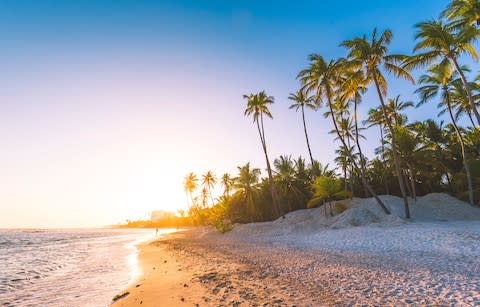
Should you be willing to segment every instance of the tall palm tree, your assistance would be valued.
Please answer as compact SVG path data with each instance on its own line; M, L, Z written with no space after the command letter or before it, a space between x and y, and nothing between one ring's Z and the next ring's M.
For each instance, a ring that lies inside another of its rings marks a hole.
M355 135L355 143L360 155L360 161L361 171L364 173L360 175L365 177L366 167L366 160L363 154L362 149L359 138L361 137L359 131L357 107L361 103L362 99L362 95L367 91L366 84L367 86L367 81L364 76L362 70L357 70L355 71L347 71L345 75L346 78L344 83L342 84L341 93L344 99L348 99L353 101L354 109L353 117L355 130L354 137Z
M386 175L387 167L386 169L385 142L384 133L386 124L385 119L382 112L381 108L373 108L368 111L368 118L362 123L367 124L368 129L374 125L379 125L381 144L381 161L383 162L382 167L383 170L382 175L382 180L385 185L385 193L389 195L389 187L388 183L386 179Z
M212 171L207 171L207 173L203 175L202 176L202 183L203 187L207 190L211 200L211 204L213 207L214 202L212 192L212 188L215 186L216 182L216 178Z
M479 31L471 25L466 25L457 30L452 24L446 24L441 21L433 20L419 23L415 26L417 29L416 38L418 42L414 48L414 52L420 52L406 61L404 67L409 69L417 67L421 67L435 62L448 61L453 65L461 80L467 94L468 100L478 124L480 126L480 115L475 105L475 102L472 96L470 85L458 61L458 57L465 53L469 55L477 62L478 56L472 44L479 37Z
M334 110L333 111L334 95L338 85L341 80L341 74L345 69L345 60L332 60L327 63L321 55L314 54L309 57L310 61L310 64L308 68L301 71L298 76L304 88L307 92L314 92L316 101L321 102L324 98L330 111L332 121L338 136L343 146L347 147L347 145L339 130ZM379 205L384 211L385 213L390 214L390 212L373 190L366 180L362 177L362 183L374 197ZM358 170L359 168L354 159L352 159L353 166Z
M441 16L447 18L451 21L461 26L466 25L471 25L475 24L480 27L480 0L452 0L446 8L442 13Z
M384 99L387 94L388 85L383 75L382 70L392 74L397 77L405 79L414 82L409 73L401 67L396 64L403 61L407 57L399 55L388 54L388 46L392 39L392 32L386 29L379 36L375 28L369 41L365 35L362 37L357 37L351 40L344 41L341 45L348 49L348 57L351 62L357 65L363 72L366 79L369 83L373 82L377 91L386 123L392 135L392 148L395 167L399 185L404 202L406 218L410 218L410 212L404 183L401 174L402 174L398 155L396 145L393 126L388 114Z
M428 74L422 75L419 79L419 83L424 85L415 91L420 95L421 100L417 106L419 106L440 95L440 100L438 107L442 108L446 107L452 124L460 144L463 163L467 179L469 199L470 204L473 206L474 204L473 187L470 169L465 148L465 144L464 139L457 125L452 106L451 96L451 92L455 85L459 83L457 79L454 78L455 74L452 68L447 62L442 65L438 65L428 68Z
M345 115L349 115L348 104L336 102L334 112L337 112L339 118L338 121L338 125L339 131L341 135L346 141L347 147L341 146L336 152L339 156L339 160L335 162L343 161L341 164L344 172L345 178L345 187L347 186L347 182L349 182L351 189L351 195L353 198L353 173L354 175L353 164L351 159L355 159L359 156L354 152L355 146L350 144L355 140L355 128L352 122L349 117L344 117ZM360 174L362 171L362 162L360 162ZM351 177L348 180L347 176L347 171ZM334 130L329 133L334 133L337 131ZM337 136L334 140L338 140Z
M223 196L227 196L231 194L230 193L233 183L233 179L230 174L226 173L225 172L222 176L221 181L222 187L223 185L224 191Z
M304 111L305 107L309 108L310 109L315 110L317 106L316 105L314 101L313 97L309 97L304 91L300 90L299 90L295 93L290 94L288 98L295 102L291 105L290 105L289 109L295 109L295 111L297 111L301 108L304 131L306 139L307 146L311 162L313 163L313 159L310 146L306 125Z
M185 176L184 179L184 191L186 192L187 196L187 205L188 203L188 198L190 195L191 206L193 206L194 205L193 194L198 185L198 183L197 185L198 180L196 176L197 175L192 172L191 172Z
M253 116L253 122L256 123L265 157L266 161L267 169L271 191L272 200L275 214L276 214L277 218L280 214L275 185L273 179L272 171L267 151L267 147L265 138L265 134L263 121L264 115L269 118L273 118L268 106L269 105L274 103L274 99L272 96L268 96L264 90L256 94L244 95L243 98L247 100L247 106L244 113L245 116Z

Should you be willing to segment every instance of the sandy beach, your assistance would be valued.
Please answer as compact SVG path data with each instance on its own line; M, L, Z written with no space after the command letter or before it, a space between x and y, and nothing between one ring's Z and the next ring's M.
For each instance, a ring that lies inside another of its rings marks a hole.
M345 305L449 305L472 306L480 304L480 226L477 219L479 209L453 204L458 212L449 214L446 207L438 206L433 219L424 212L432 201L438 201L444 196L434 195L417 202L416 212L423 219L407 222L393 217L383 218L378 216L379 212L371 208L372 217L357 208L353 211L356 220L349 219L351 209L333 218L327 219L321 217L322 210L314 209L295 212L273 222L238 225L232 232L222 235L212 230L196 229L172 234L159 240L141 245L139 257L143 272L140 280L119 294L130 293L115 302L112 306L183 306L318 306ZM396 198L385 198L395 213ZM358 226L369 217L375 221ZM450 214L450 221L444 218ZM364 203L363 208L370 208Z

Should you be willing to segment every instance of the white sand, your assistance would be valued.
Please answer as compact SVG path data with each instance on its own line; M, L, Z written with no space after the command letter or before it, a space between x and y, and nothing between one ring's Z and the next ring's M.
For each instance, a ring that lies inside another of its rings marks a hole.
M254 259L266 248L276 248L271 261L278 258L278 265L284 270L295 269L289 273L305 279L313 273L324 282L322 290L331 292L342 303L393 305L415 304L480 305L480 210L444 194L430 194L411 202L412 220L403 220L403 200L389 195L381 197L393 214L385 215L372 199L355 199L342 202L351 208L334 217L325 218L323 208L310 209L293 212L273 222L235 225L234 230L224 236L210 232L205 238L228 245L248 245L250 250L247 254ZM300 259L296 262L290 255L299 251L314 253L312 257L321 263L308 266L304 273L297 271L307 265Z

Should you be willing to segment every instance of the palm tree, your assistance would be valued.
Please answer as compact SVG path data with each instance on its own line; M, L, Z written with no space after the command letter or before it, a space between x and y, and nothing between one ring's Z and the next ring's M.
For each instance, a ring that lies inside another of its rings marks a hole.
M314 110L316 109L316 105L313 98L308 96L304 91L300 90L297 91L297 92L293 94L293 93L289 95L289 99L295 102L291 105L290 105L289 109L295 109L295 111L297 111L301 108L303 124L306 140L308 150L311 162L313 163L313 159L306 127L304 111L305 107Z
M328 215L333 215L332 211L331 202L332 200L341 199L345 198L347 195L346 191L342 191L341 181L335 178L329 177L318 177L312 185L314 192L312 199L308 203L308 207L315 207L322 203L324 203L325 216L328 217L327 210L327 204L330 209L330 214Z
M305 195L302 189L303 182L301 182L301 179L296 176L295 164L291 157L292 156L282 156L274 160L274 165L276 174L274 178L280 196L282 200L282 203L286 203L290 212L294 210L293 204L297 205L303 202Z
M214 203L212 192L212 189L216 183L216 178L212 171L208 171L207 173L202 176L202 184L204 188L208 191L208 193L210 196L212 207Z
M335 177L335 170L333 170L329 169L329 164L327 163L324 167L319 161L315 160L313 162L309 167L308 171L310 179L311 183L312 182L318 177L322 176L331 177Z
M268 110L268 105L274 103L274 99L272 96L268 96L264 91L260 91L262 92L256 94L244 95L243 98L247 100L247 106L244 113L245 116L253 116L253 122L256 123L265 157L267 166L267 170L269 178L271 189L271 193L274 210L277 217L280 215L279 208L277 200L277 195L273 178L272 171L267 151L267 147L265 138L265 134L263 122L264 115L269 118L273 118L271 113L269 109Z
M454 82L453 87L451 93L452 107L456 108L455 118L458 120L462 115L466 115L473 128L477 127L476 126L472 117L473 111L468 99L468 96L463 85L459 79L460 82ZM478 94L480 86L479 81L478 75L475 82L470 82L469 84L472 91L472 96L475 102L475 107L480 107L480 95ZM468 72L471 70L465 65L461 67L463 71ZM474 95L473 91L477 92Z
M462 135L457 125L453 112L451 97L451 92L455 85L459 83L458 79L454 80L454 72L452 68L447 62L442 65L437 65L428 69L428 74L422 75L419 79L419 83L424 85L415 91L420 95L421 100L417 106L419 106L440 95L440 101L438 106L442 108L446 106L452 124L455 130L459 143L460 143L464 169L466 174L468 187L469 201L472 206L474 205L473 188L472 180L466 152L465 149L465 143Z
M392 122L393 126L400 126L405 124L407 119L406 118L401 112L408 108L413 107L414 103L410 101L404 101L400 100L400 95L398 95L394 98L391 98L387 99L386 107L387 109L387 113Z
M205 187L203 187L200 191L200 195L201 207L203 208L207 208L208 204L207 200L208 198L209 192L207 188Z
M250 163L247 163L243 166L236 167L239 172L238 176L234 178L234 182L233 187L236 191L236 192L240 194L242 199L246 202L248 209L250 213L250 218L253 222L255 199L258 192L258 186L259 178L261 173L260 169L256 168L250 169Z
M408 191L412 198L416 201L416 190L415 183L416 179L415 172L415 168L417 164L421 164L421 155L424 151L424 148L421 143L421 137L422 135L414 133L412 131L415 125L398 125L394 127L397 143L398 152L403 162L405 162L406 168L404 176L405 176L406 186ZM409 186L408 181L411 181Z
M230 191L233 184L233 178L228 173L224 173L221 179L221 183L224 189L224 191L223 196L227 196L230 195Z
M389 187L388 183L386 179L386 174L387 168L385 167L386 163L385 152L385 142L384 133L386 124L385 119L382 112L381 107L380 108L376 108L368 110L368 118L363 123L368 125L368 129L374 125L378 125L380 130L381 150L381 159L383 163L382 181L384 182L385 186L385 193L389 195Z
M305 184L310 183L312 183L310 181L309 170L306 165L305 160L303 157L299 156L295 161L294 159L295 176Z
M316 54L310 55L310 64L308 68L301 71L298 76L304 88L307 92L315 91L315 98L317 102L321 102L322 98L326 99L326 102L330 111L332 121L338 136L343 146L347 147L347 145L339 130L333 106L334 94L337 86L341 80L341 74L345 69L345 59L333 60L326 62L322 56ZM376 194L366 180L362 177L362 183L374 197L381 208L388 214L390 214L390 212ZM357 171L359 168L353 158L352 162Z
M353 148L349 148L342 146L340 146L340 148L334 151L337 155L334 160L337 164L342 170L344 177L344 190L348 192L348 171L350 164L351 166L351 162L350 158L352 155ZM350 186L352 183L350 179L350 181Z
M192 195L196 188L197 188L197 184L198 180L196 176L193 172L191 172L185 176L184 179L184 191L186 192L187 196L187 206L188 204L188 198L190 195L191 206L195 205L194 204L193 197Z
M417 28L416 39L419 40L414 49L414 52L423 52L413 56L405 63L404 67L409 69L417 67L421 67L437 61L448 61L454 66L462 82L467 94L468 100L478 125L480 125L480 115L477 110L474 99L473 99L470 86L462 69L458 62L458 57L465 53L470 55L475 61L479 58L472 44L478 37L479 31L472 26L467 25L456 30L452 24L445 24L441 21L433 20L419 23L415 27Z
M442 12L441 16L447 18L456 24L462 26L467 25L471 25L476 24L478 27L480 24L480 0L452 0L445 10Z
M357 37L351 40L344 41L341 45L348 49L348 57L351 62L361 68L367 81L374 83L381 105L383 114L388 127L392 135L392 148L395 167L399 184L405 207L405 214L406 218L410 218L410 212L406 193L404 183L401 176L401 168L396 146L393 125L387 113L387 109L385 103L384 98L387 94L388 85L382 73L382 69L387 72L393 74L394 76L408 80L413 83L414 81L408 72L396 64L405 60L406 56L388 54L388 46L392 39L392 31L386 30L377 37L377 30L374 28L370 41L368 41L366 36L361 37Z
M363 154L359 139L361 136L359 132L357 107L362 102L362 96L367 90L366 86L367 82L361 70L355 71L347 71L345 75L346 78L344 83L342 85L341 92L344 99L348 99L353 101L354 107L354 112L353 117L355 129L355 143L357 147L360 157L361 176L365 176L366 168L366 159Z

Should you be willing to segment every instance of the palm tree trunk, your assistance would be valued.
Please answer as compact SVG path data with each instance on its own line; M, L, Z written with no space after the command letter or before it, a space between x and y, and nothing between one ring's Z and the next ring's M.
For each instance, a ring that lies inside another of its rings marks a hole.
M411 189L411 185L409 185L409 179L408 170L402 170L403 172L403 177L405 181L405 185L407 189L409 197L410 196L413 200L413 190Z
M386 172L387 170L385 166L386 165L385 156L385 149L383 132L384 130L384 126L380 123L379 127L380 127L381 144L382 154L383 169L382 178L384 182L385 186L385 194L387 195L391 194L389 192L389 187L386 175Z
M411 188L412 192L412 197L416 203L417 196L416 198L416 193L415 180L414 173L412 165L408 162L407 161L408 172L409 172Z
M367 189L373 197L374 197L378 204L383 210L386 214L391 214L391 213L381 200L376 194L372 188L368 183L365 178L364 174L353 159L352 158L352 162L354 166L357 171L360 170L361 175L362 183ZM330 91L327 88L327 94L328 104L330 111L332 120L338 137L341 141L343 145L343 146L347 146L344 139L343 138L340 133L338 127L334 114L331 101L332 99Z
M350 172L349 170L350 175L349 182L351 193L351 199L353 196L353 174L352 170L353 166L352 161L350 161ZM347 143L349 152L353 151L352 150L351 144L350 142L350 138L346 131L346 133L345 134L347 139ZM353 159L353 155L350 155L350 159ZM348 169L348 165L347 163L347 167Z
M400 188L404 203L405 211L405 216L407 219L410 218L410 213L408 201L402 176L401 168L396 146L395 133L394 129L393 129L391 121L386 112L386 108L385 104L378 82L377 77L375 73L373 73L373 77L378 95L381 103L384 117L391 133L392 141L392 148L395 167Z
M309 154L311 161L312 166L313 164L313 157L311 152L310 143L309 145L309 140L306 127L306 124L304 112L304 107L302 104L302 117L304 129L304 131L306 139L307 146Z
M271 188L271 193L274 210L275 218L279 217L280 215L280 211L278 206L276 189L273 181L273 177L270 162L268 156L267 150L264 133L263 122L263 116L262 114L260 115L261 119L261 127L260 129L260 124L257 119L257 126L260 136L263 149L265 156L267 166L267 170L269 178L269 180Z
M212 196L210 185L209 188L209 192L211 200L212 208L214 206L214 202L213 195Z
M357 107L358 101L357 96L355 96L354 103L354 114L355 134L356 132L355 138L356 144L359 152L360 158L360 166L362 170L363 173L365 173L365 159L360 145L359 138L358 120L357 117ZM368 192L366 188L364 186L364 193L365 197L368 197Z
M350 167L350 183L351 193L350 198L351 200L354 196L354 172L353 163Z
M469 119L471 123L473 128L475 128L475 124L474 122L470 111L467 111L467 114Z
M468 190L469 198L469 203L473 206L475 205L474 201L473 188L472 180L470 170L470 168L468 164L468 160L466 156L464 140L459 130L453 115L450 102L450 98L448 94L446 98L447 106L452 124L453 125L460 143L463 162L464 167L467 179Z
M467 97L474 115L475 115L478 124L477 129L479 129L480 127L480 115L477 110L472 96L470 87L463 72L454 56L450 57L451 62L453 63L460 77L465 89L467 93Z

